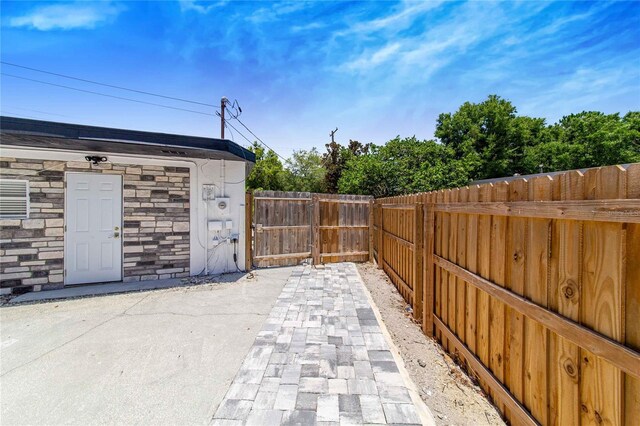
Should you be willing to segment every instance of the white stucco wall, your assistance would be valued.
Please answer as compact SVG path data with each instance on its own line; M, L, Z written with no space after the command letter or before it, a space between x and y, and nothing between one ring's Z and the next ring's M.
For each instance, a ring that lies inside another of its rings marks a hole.
M198 193L195 201L192 195L192 205L198 205L194 212L198 215L194 219L192 211L192 225L191 242L192 250L191 269L193 274L197 274L205 268L205 240L209 246L210 258L208 265L209 273L217 273L235 271L236 267L233 261L233 244L225 243L214 249L213 242L214 232L209 232L207 225L208 220L233 220L233 226L230 232L226 230L222 232L220 236L238 235L239 239L237 246L238 262L239 269L244 270L245 258L245 222L245 163L240 161L216 160L196 160L197 167L196 178L192 178L191 183L192 194ZM229 197L230 207L229 217L221 217L216 214L215 201L204 202L202 195L203 185L213 184L216 196ZM193 256L195 246L199 249L199 255Z
M237 253L238 257L238 265L243 271L245 262L245 163L241 161L189 159L172 160L165 157L155 157L98 153L108 157L108 161L115 163L185 167L190 168L190 271L193 276L208 270L209 275L235 271L236 267L233 261L233 243L224 243L214 250L207 265L207 247L212 250L212 240L215 233L208 231L207 221L221 219L234 221L231 232L225 231L219 236L238 235ZM4 147L0 148L0 156L7 157L67 161L86 161L84 157L91 152L74 153L70 151ZM202 188L206 183L215 185L215 194L219 197L223 196L229 198L230 213L227 217L221 218L216 215L213 201L209 201L208 208L202 196Z

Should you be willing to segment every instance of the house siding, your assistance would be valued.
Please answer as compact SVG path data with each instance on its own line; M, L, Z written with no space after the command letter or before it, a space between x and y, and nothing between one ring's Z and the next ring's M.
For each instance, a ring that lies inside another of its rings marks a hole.
M110 163L95 165L80 161L54 161L24 158L12 158L0 157L0 179L28 179L30 184L30 214L28 219L0 219L0 287L3 293L36 290L62 287L64 280L64 224L65 172L85 172L123 175L123 281L136 281L150 279L184 277L189 275L190 255L190 179L189 168L179 167Z

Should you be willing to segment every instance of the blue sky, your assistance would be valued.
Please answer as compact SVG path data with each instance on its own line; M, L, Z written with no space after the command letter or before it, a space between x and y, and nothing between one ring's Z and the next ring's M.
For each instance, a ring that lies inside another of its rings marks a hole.
M258 136L286 157L295 149L323 148L331 130L338 126L337 140L344 143L351 139L381 144L397 135L432 139L438 113L454 111L464 101L479 101L494 93L511 100L522 114L545 117L550 123L574 111L597 110L609 113L640 110L640 2L632 2L381 2L201 2L197 1L113 2L2 2L1 55L3 61L161 94L216 104L222 95L238 100L243 110L241 118ZM121 101L3 76L0 101L3 114L77 123L218 137L219 118ZM58 84L212 113L212 108L147 97L3 65L2 72ZM236 133L235 140L246 145L246 141Z

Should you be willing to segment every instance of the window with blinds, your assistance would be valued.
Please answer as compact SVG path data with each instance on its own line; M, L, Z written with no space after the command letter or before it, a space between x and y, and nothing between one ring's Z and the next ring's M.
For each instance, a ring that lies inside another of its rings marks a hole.
M17 218L28 218L29 212L29 181L25 180L0 179L0 219Z

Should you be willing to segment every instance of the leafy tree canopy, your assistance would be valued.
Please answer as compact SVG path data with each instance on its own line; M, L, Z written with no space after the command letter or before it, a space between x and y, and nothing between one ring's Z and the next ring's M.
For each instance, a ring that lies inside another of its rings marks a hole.
M289 191L316 192L319 193L326 192L325 175L326 171L323 165L322 157L315 147L308 151L304 150L294 151L293 155L287 162L287 168L285 174L285 188Z
M252 169L246 181L246 188L256 190L284 190L285 186L285 181L284 168L279 158L275 152L271 150L267 150L255 141L249 149L256 154L256 163Z
M295 151L284 167L275 153L254 144L251 149L256 153L257 163L247 180L247 188L257 189L364 194L383 196L426 191L465 185L474 180L552 171L577 169L607 165L640 162L640 112L636 111L624 115L587 111L563 117L558 123L547 125L544 119L518 115L516 107L509 101L496 95L491 95L481 103L465 102L456 112L440 114L437 120L434 140L395 137L384 145L363 144L351 139L346 147L334 142L325 145L327 150L322 156L316 149Z

